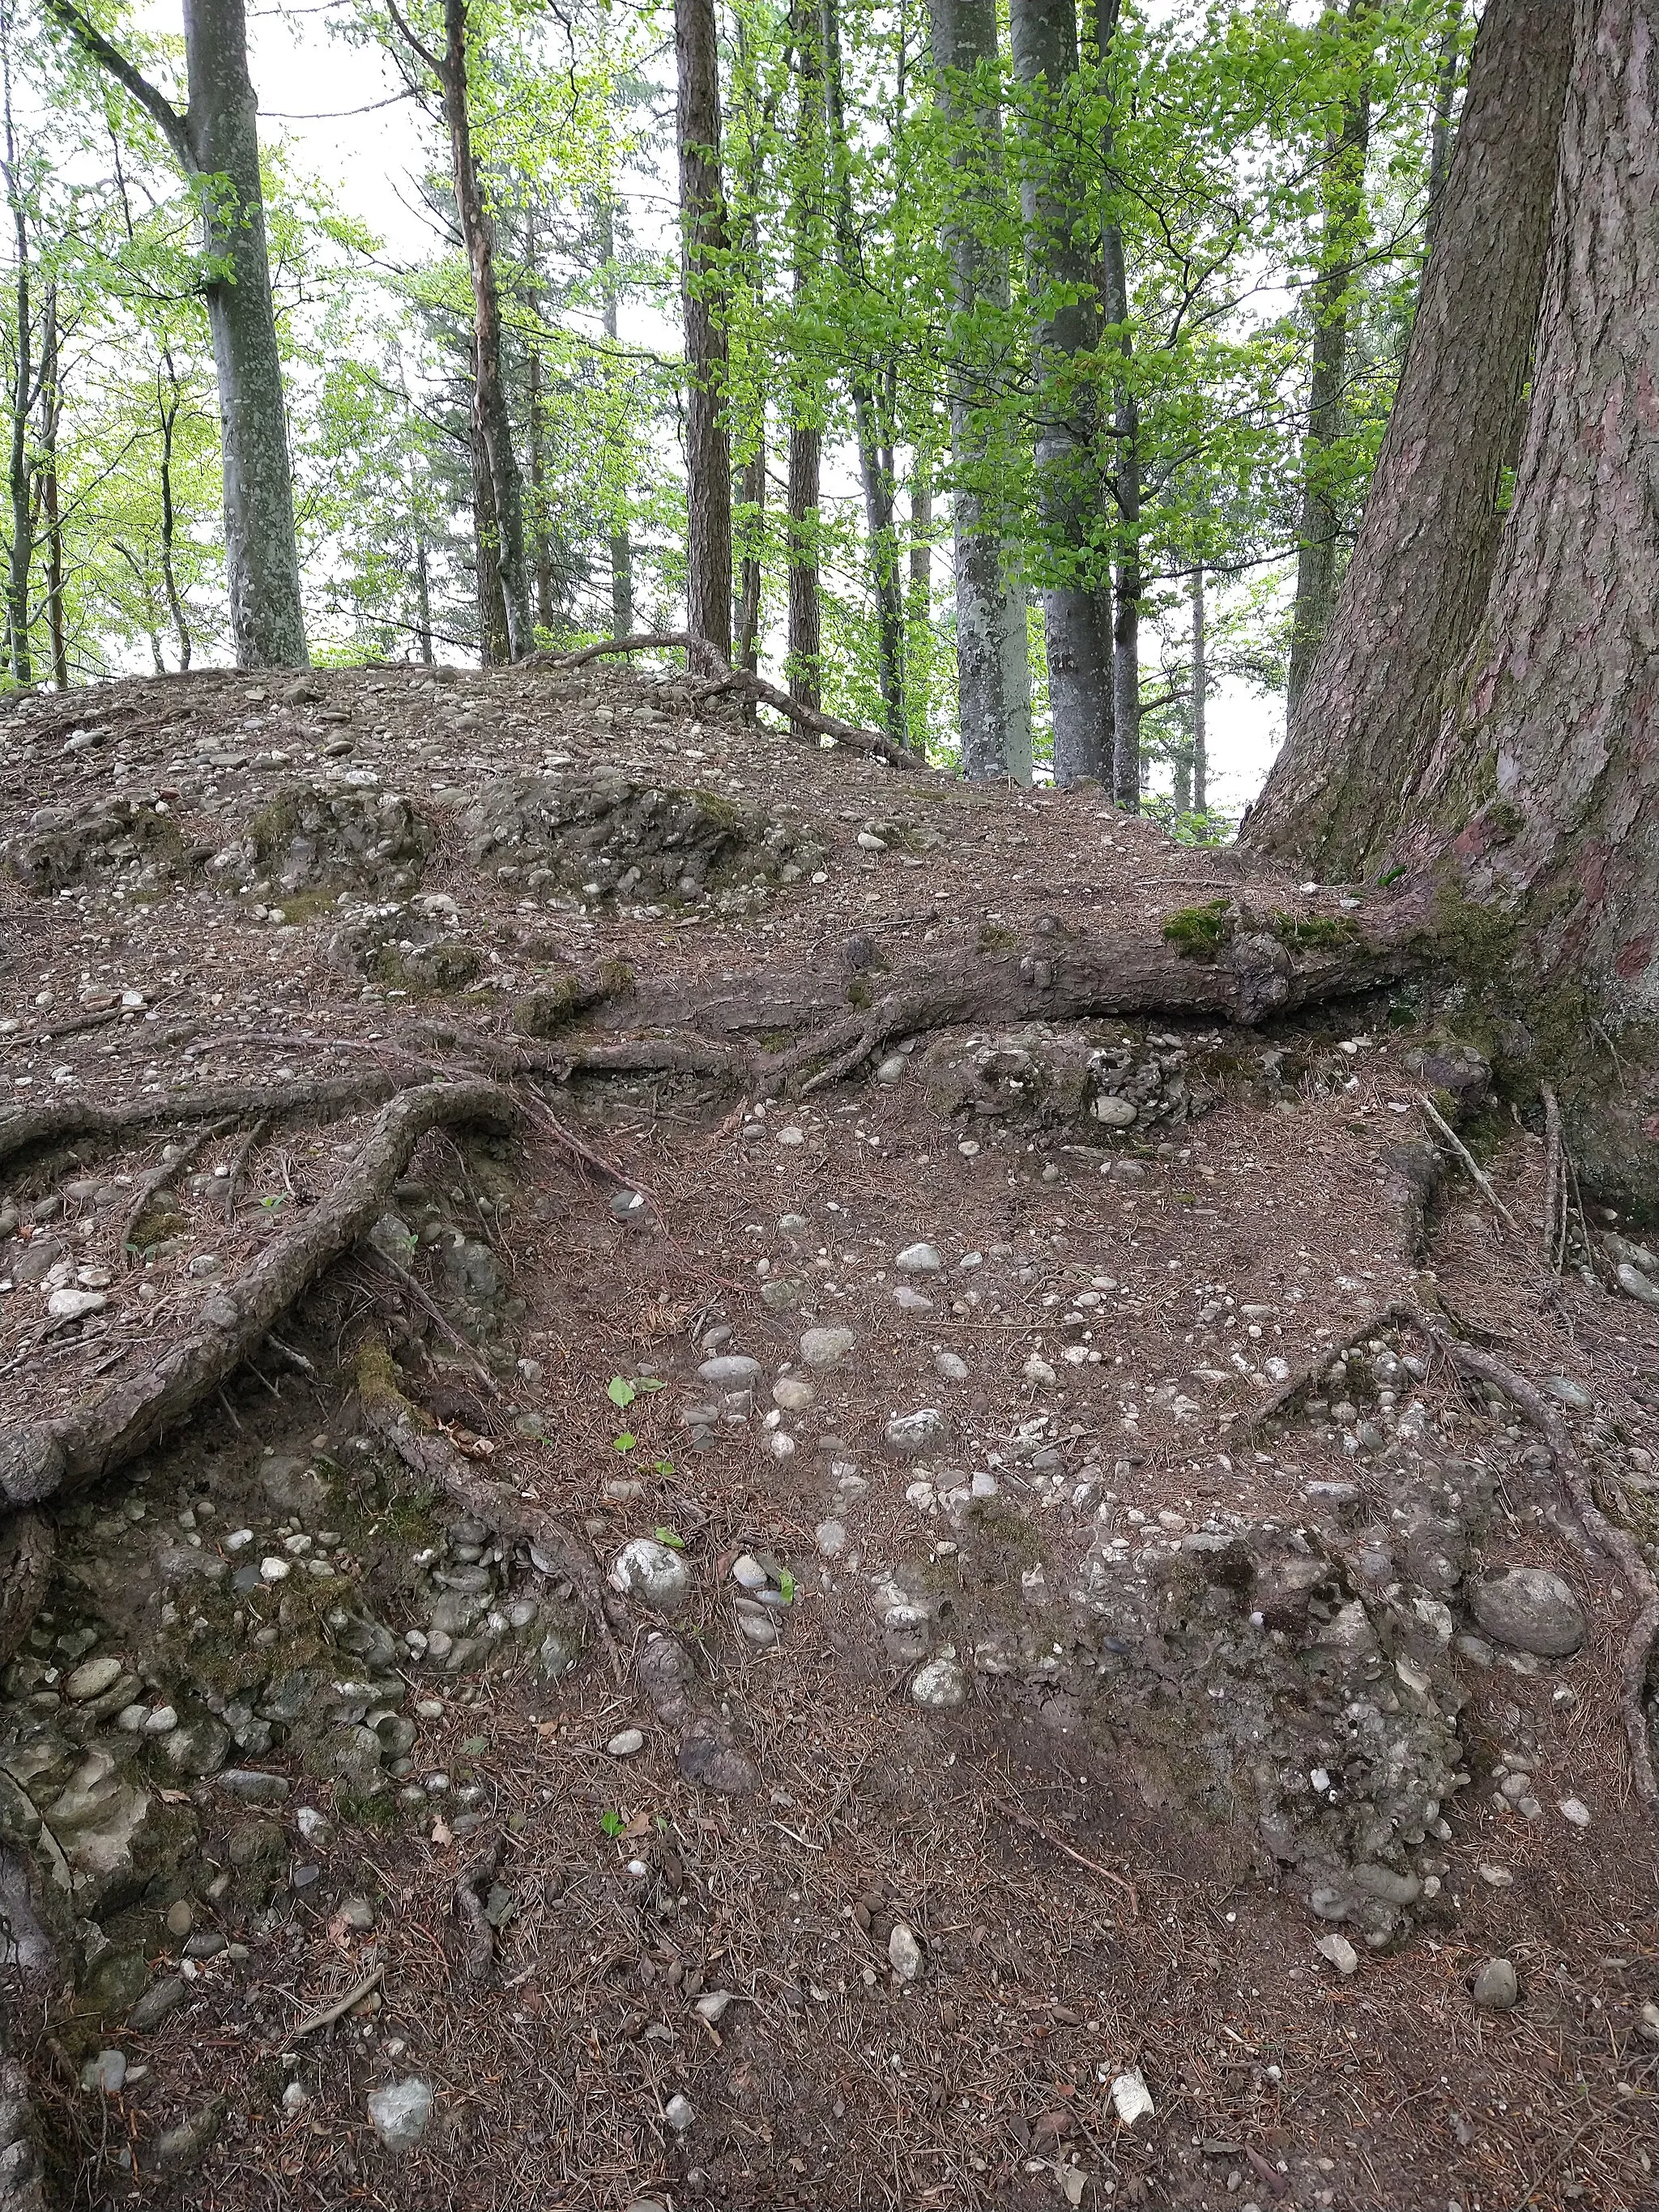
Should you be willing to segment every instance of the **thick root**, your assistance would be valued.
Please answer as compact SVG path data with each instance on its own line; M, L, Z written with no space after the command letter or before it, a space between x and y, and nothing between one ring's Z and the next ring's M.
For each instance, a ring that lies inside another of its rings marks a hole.
M434 1127L475 1121L506 1129L518 1120L519 1109L508 1093L492 1083L429 1084L402 1092L382 1108L355 1156L325 1199L270 1243L245 1274L204 1300L198 1333L176 1342L148 1368L45 1424L0 1429L0 1492L15 1504L29 1505L100 1479L136 1455L187 1415L251 1354L293 1302L371 1225L422 1138Z
M398 1079L382 1069L275 1085L224 1084L100 1105L88 1101L57 1103L0 1113L0 1164L21 1154L85 1138L115 1140L165 1125L250 1115L276 1118L298 1110L358 1105L399 1089Z

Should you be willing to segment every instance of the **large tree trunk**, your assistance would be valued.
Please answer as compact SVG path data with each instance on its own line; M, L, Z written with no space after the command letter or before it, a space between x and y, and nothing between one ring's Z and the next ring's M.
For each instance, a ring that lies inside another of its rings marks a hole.
M707 642L721 662L730 662L732 643L732 533L730 449L725 422L728 353L722 294L727 223L721 169L721 113L716 16L714 0L675 0L680 197L683 232L684 306L687 368L686 434L688 529L688 629L692 637Z
M950 406L955 482L952 501L957 610L957 648L962 773L969 778L1030 778L1029 665L1025 654L1024 599L1011 580L1000 532L999 503L985 489L997 463L988 432L975 419L978 393L973 362L957 360L950 364ZM1011 293L1006 259L994 240L1000 223L1001 112L994 89L999 58L995 0L928 0L937 101L953 132L952 161L961 198L948 230L957 317L964 333L980 306L1006 310ZM977 143L968 142L970 122Z
M1107 653L1103 650L1090 534L1100 506L1094 386L1076 364L1092 348L1091 258L1085 228L1085 180L1076 98L1079 58L1075 0L1012 0L1011 19L1014 64L1026 95L1022 124L1021 191L1039 380L1035 453L1038 507L1047 577L1042 590L1055 783L1062 787L1103 774L1109 726Z
M799 356L789 365L787 527L788 595L786 665L790 697L810 709L821 708L822 618L817 543L822 438L819 398ZM796 55L797 115L790 191L792 301L798 314L805 306L818 268L823 204L824 137L819 26L811 0L795 0L791 13L791 41Z
M1418 769L1485 605L1501 520L1498 501L1504 468L1514 459L1543 273L1571 46L1572 0L1489 0L1472 57L1468 92L1401 385L1330 630L1280 754L1241 833L1254 853L1294 858L1328 879L1358 876L1389 859L1402 790Z
M1114 574L1111 672L1112 734L1111 791L1116 805L1127 811L1138 811L1140 801L1141 772L1139 674L1139 617L1144 583L1139 540L1142 482L1138 398L1127 372L1118 384L1112 428L1115 459L1111 485L1118 549ZM1118 349L1127 367L1132 356L1127 270L1121 229L1115 222L1107 227L1103 241L1102 299L1105 321L1119 330Z
M1287 690L1287 712L1293 718L1331 618L1337 586L1341 507L1331 475L1331 456L1340 435L1348 377L1350 299L1365 228L1365 171L1370 131L1369 70L1363 67L1329 135L1321 182L1322 228L1318 269L1310 295L1314 330L1306 433L1303 450L1303 486ZM1346 9L1327 5L1322 27L1346 42L1369 18L1376 0L1348 0Z
M69 0L46 0L48 12L156 121L181 168L198 190L209 277L202 287L213 345L221 410L227 577L233 642L238 666L302 665L307 664L281 361L271 301L257 132L257 99L248 72L243 0L184 0L184 30L188 104L182 116Z
M474 451L489 477L488 530L493 533L494 564L499 580L507 659L517 661L534 648L521 481L514 451L503 374L500 302L495 268L494 225L486 204L472 145L470 110L467 0L444 0L444 44L440 78L461 233L467 255L474 305L473 356Z

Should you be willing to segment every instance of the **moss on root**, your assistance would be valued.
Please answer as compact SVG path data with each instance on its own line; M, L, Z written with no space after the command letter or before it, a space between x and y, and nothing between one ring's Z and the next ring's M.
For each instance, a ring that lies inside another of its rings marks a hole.
M1176 910L1165 917L1162 925L1162 936L1182 957L1206 960L1214 960L1233 936L1228 901L1220 900L1201 906Z

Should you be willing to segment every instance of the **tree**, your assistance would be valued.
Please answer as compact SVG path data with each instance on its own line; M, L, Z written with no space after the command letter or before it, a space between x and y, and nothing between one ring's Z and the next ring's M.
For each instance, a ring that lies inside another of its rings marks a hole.
M1037 369L1035 453L1054 781L1062 786L1103 773L1110 729L1109 647L1102 637L1094 537L1102 526L1096 388L1091 378L1096 295L1086 213L1088 198L1079 106L1079 47L1074 0L1012 0L1012 59L1025 96L1021 113L1021 188Z
M1322 221L1318 269L1310 292L1314 342L1303 459L1303 488L1287 691L1288 709L1293 715L1328 626L1340 574L1340 509L1328 473L1329 455L1340 435L1348 377L1352 297L1366 221L1365 171L1370 126L1370 96L1367 67L1339 66L1350 57L1343 50L1370 38L1374 0L1348 0L1346 8L1327 5L1320 29L1334 49L1340 91L1336 114L1329 126L1320 192Z
M1006 312L1010 301L1006 259L1000 244L998 204L1004 191L999 48L994 0L929 0L936 99L947 127L954 193L947 231L954 285L954 329L950 361L958 712L963 775L1030 780L1030 697L1024 593L1010 575L994 483L1000 458L988 392L974 357L974 326L985 310Z
M203 232L203 289L212 337L221 410L226 566L233 645L239 666L303 665L307 662L282 365L272 304L253 88L248 70L243 0L183 0L187 102L181 113L70 0L45 0L51 15L155 121L198 198Z
M732 580L730 440L725 420L728 353L722 298L728 240L721 161L721 114L717 26L714 0L675 0L678 135L683 245L683 302L686 350L685 439L687 476L688 629L725 662L731 656Z
M1556 185L1557 151L1571 46L1571 0L1490 0L1472 56L1469 86L1401 386L1330 631L1291 718L1290 736L1244 828L1255 853L1294 854L1327 877L1360 876L1389 859L1402 792L1415 776L1486 607L1500 525L1504 471L1515 460Z
M495 229L474 149L470 92L470 43L467 0L443 0L441 49L428 46L410 27L394 0L387 0L388 13L400 37L432 73L439 87L450 149L456 207L473 293L472 414L476 484L475 508L481 619L487 657L518 660L535 647L529 569L526 557L522 479L516 458L502 368L501 310L495 265Z

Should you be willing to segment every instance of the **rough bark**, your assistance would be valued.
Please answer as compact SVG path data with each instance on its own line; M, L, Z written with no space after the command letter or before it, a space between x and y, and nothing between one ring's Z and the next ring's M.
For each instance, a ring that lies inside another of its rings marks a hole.
M1038 379L1035 459L1046 580L1042 592L1055 783L1063 787L1101 775L1107 757L1109 667L1100 634L1091 537L1100 510L1094 386L1076 364L1092 348L1091 258L1084 223L1084 180L1075 100L1079 61L1075 0L1012 0L1011 16L1014 64L1023 87L1021 189Z
M1294 717L1332 616L1339 574L1342 513L1330 471L1332 453L1341 434L1348 372L1351 295L1365 228L1365 168L1370 132L1369 71L1363 66L1328 136L1321 182L1322 230L1318 266L1310 299L1313 332L1307 424L1302 454L1303 485L1287 690L1287 711ZM1324 23L1334 31L1345 16L1350 30L1365 25L1375 0L1348 0L1346 9L1327 6Z
M685 428L688 520L688 629L726 663L732 649L732 530L729 435L725 425L728 352L723 301L727 225L721 167L721 118L716 14L713 0L675 0L680 203L683 233L683 288L687 379Z
M1466 100L1404 370L1337 610L1283 749L1242 832L1255 854L1292 856L1329 880L1358 876L1389 860L1402 793L1420 764L1485 605L1502 520L1498 504L1504 469L1515 457L1550 222L1571 43L1572 0L1491 0L1475 42Z
M1462 0L1453 0L1438 49L1434 106L1430 137L1430 153L1425 227L1425 258L1431 255L1436 240L1440 210L1449 169L1453 143L1452 118L1457 88L1462 20Z
M972 360L958 357L950 364L949 398L955 483L952 500L957 611L957 649L962 773L969 778L1030 778L1029 672L1024 652L1023 603L1016 608L999 524L998 503L987 487L997 460ZM951 161L959 202L947 228L958 329L964 332L981 305L1006 310L1010 296L1007 269L991 243L1002 155L1001 109L992 88L998 59L997 19L994 0L929 0L936 98L953 131ZM1021 730L1020 669L1025 668L1027 704Z
M787 501L787 595L786 665L790 697L811 710L821 707L822 613L817 546L821 478L822 433L817 398L796 363L790 385ZM805 307L817 270L823 181L823 123L819 33L814 12L805 0L797 0L791 16L791 38L797 57L797 114L791 181L790 222L793 301L798 313Z
M1127 372L1118 383L1112 428L1115 457L1111 486L1118 550L1114 566L1111 675L1112 738L1111 787L1115 805L1127 811L1139 811L1141 783L1139 629L1144 583L1139 542L1142 488L1138 399ZM1102 299L1105 321L1118 329L1118 348L1126 365L1132 357L1131 313L1125 252L1121 225L1109 224L1103 240Z
M616 205L609 184L602 187L598 200L598 247L601 263L602 325L606 342L614 350L619 340L620 276L617 259ZM612 526L609 538L613 636L621 638L633 632L635 620L633 553L630 535L625 518Z
M444 44L437 70L450 149L459 225L468 261L474 308L472 354L474 453L487 475L507 659L517 661L534 648L522 490L503 379L500 303L495 263L494 223L487 206L471 140L467 0L444 0Z

